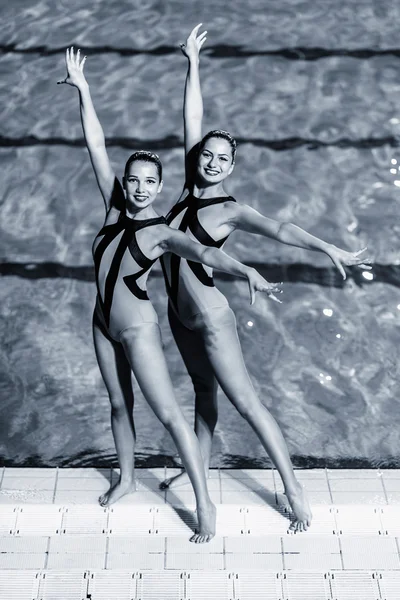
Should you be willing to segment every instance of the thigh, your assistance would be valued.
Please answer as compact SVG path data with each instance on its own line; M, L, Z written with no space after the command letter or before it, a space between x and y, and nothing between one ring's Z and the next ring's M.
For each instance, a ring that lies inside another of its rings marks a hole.
M228 398L236 404L255 396L255 392L244 362L236 325L236 320L233 312L229 307L210 310L199 318L196 324L196 330L202 333L205 350L218 382Z
M183 415L176 400L174 391L163 350L160 329L158 323L145 323L125 330L121 336L121 342L143 395L157 416L164 424Z
M168 316L171 329L176 344L195 387L215 392L217 387L217 383L212 366L206 351L202 334L186 327L179 319L169 304L168 312Z
M94 314L93 323L93 336L95 351L101 374L106 386L112 402L122 397L133 406L132 373L130 365L126 357L122 345L114 341L107 333L99 321Z

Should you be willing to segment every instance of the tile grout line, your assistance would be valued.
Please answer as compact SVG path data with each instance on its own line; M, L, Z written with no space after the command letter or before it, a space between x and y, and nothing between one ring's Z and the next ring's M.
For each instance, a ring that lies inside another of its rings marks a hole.
M380 479L381 477L381 481L384 492L385 497L387 505L390 505L388 496L385 484L384 476L382 472Z
M56 471L54 484L53 495L52 504L55 504L55 500L57 491L58 480L59 476L59 469L57 466Z

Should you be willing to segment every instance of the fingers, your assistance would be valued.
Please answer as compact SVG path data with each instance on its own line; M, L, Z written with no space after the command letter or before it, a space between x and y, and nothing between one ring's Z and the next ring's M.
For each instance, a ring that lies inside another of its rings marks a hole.
M282 301L277 298L274 294L270 293L268 293L269 298L278 303L282 303Z
M335 265L341 274L343 278L343 280L346 280L346 273L340 261L334 257L331 257Z
M80 69L83 73L83 68L87 58L87 56L84 56L80 65Z
M196 37L198 31L202 25L202 23L200 23L196 26L195 26L189 35L189 37Z
M367 251L367 247L364 247L364 248L354 253L355 255L356 256L365 251L366 249Z

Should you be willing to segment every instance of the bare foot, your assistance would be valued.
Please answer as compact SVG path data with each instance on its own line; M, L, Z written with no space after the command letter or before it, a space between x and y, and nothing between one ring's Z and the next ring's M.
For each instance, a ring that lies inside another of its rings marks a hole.
M295 490L289 493L285 489L285 495L287 498L295 518L289 528L292 531L299 531L297 532L305 531L311 526L312 514L305 490L301 484L297 482Z
M204 508L197 507L198 529L195 533L190 539L191 542L198 543L204 543L208 542L215 536L216 526L216 508L214 504L210 501L208 505Z
M104 507L108 506L116 502L122 497L127 494L135 492L137 488L136 480L128 482L121 483L120 479L115 485L110 487L110 489L99 497L99 504Z
M181 486L190 483L190 480L185 470L182 470L182 472L175 476L168 478L162 482L160 484L159 488L163 490L168 489L173 489Z

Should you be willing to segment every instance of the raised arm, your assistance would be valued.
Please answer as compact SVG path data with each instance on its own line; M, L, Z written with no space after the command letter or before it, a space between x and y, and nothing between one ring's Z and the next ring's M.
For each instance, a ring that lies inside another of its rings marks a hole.
M66 57L67 75L65 79L57 83L62 84L68 84L77 88L79 92L81 121L86 144L88 149L97 182L105 202L106 210L110 208L111 199L115 180L115 174L110 163L106 149L104 132L98 118L92 101L88 84L83 73L83 68L87 57L80 59L80 51L79 48L75 56L73 47L66 49Z
M202 139L202 130L203 104L201 90L199 70L199 58L200 50L206 40L207 30L198 36L198 31L202 24L201 23L192 30L187 39L186 44L181 44L181 50L188 60L188 67L185 85L184 96L183 114L184 122L184 133L185 153L187 157L190 152Z
M369 270L371 259L358 257L367 249L364 248L356 252L350 252L343 250L316 237L290 222L281 222L264 216L257 211L246 205L236 204L229 207L232 212L231 221L233 228L238 229L257 234L277 240L282 243L300 248L322 252L328 255L340 272L343 278L346 279L346 274L342 265L349 266L356 265Z
M204 264L210 267L239 277L246 278L248 281L251 304L255 302L255 293L258 291L266 292L269 297L275 301L281 303L272 292L281 293L280 288L275 284L270 283L263 278L255 269L242 264L225 253L221 250L214 247L207 247L197 242L192 241L187 235L180 231L167 227L164 238L159 245L161 253L168 252L172 252L188 260Z

